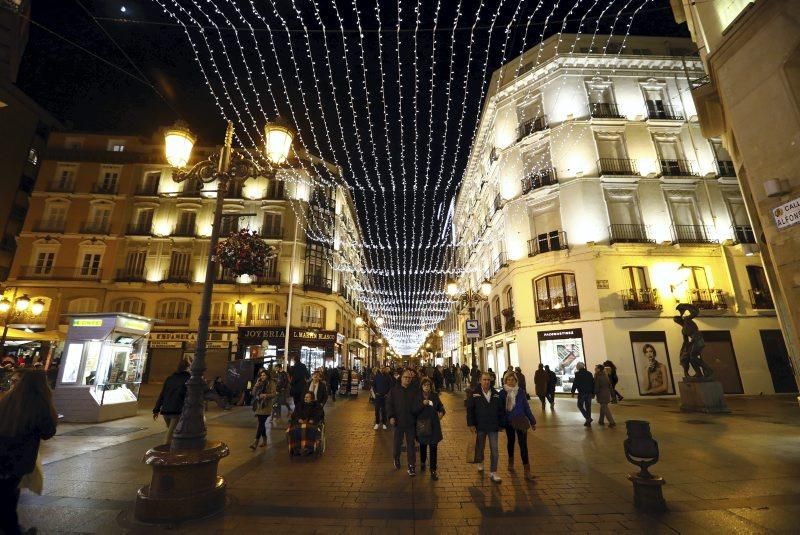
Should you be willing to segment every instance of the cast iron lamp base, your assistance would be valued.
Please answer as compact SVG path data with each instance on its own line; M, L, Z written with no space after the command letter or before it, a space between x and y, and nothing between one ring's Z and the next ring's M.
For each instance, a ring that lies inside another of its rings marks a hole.
M218 512L224 508L226 491L226 483L223 477L217 475L218 461L230 453L227 445L221 442L209 442L203 449L193 450L171 450L169 445L159 445L147 451L143 461L154 468L151 483L138 490L134 513L136 519L143 522L168 524L206 517Z

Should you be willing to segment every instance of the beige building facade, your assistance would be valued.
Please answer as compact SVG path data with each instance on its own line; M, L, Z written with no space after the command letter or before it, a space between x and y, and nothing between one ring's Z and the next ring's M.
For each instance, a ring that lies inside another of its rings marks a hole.
M492 283L492 294L476 310L482 334L475 347L480 367L497 371L518 365L529 377L540 363L551 367L559 377L558 391L569 392L577 362L582 361L590 368L609 359L616 364L624 397L676 395L682 371L680 364L681 332L673 320L677 303L692 302L702 311L698 323L707 338L705 357L729 394L797 391L791 373L759 251L729 155L718 141L703 138L689 90L691 79L703 71L688 39L598 37L596 49L588 37L563 36L562 42L553 37L494 73L465 178L455 204L453 226L462 286L476 288L485 279ZM471 361L463 329L464 310L442 322L444 355L455 361Z
M162 138L145 139L133 136L68 132L52 134L39 170L38 178L7 285L46 303L41 323L18 326L50 330L65 326L68 313L120 311L158 319L152 334L145 380L160 382L173 370L181 357L193 353L216 193L212 184L200 189L190 183L174 182L170 168L164 164ZM275 178L253 177L226 192L222 237L245 228L258 232L276 251L264 277L234 277L221 269L216 275L212 305L207 378L224 375L230 359L263 359L266 364L283 358L290 284L293 284L288 338L290 360L301 359L313 369L324 365L364 366L370 355L368 329L356 326L356 317L365 315L358 296L364 286L362 257L354 245L361 237L349 190L334 183L339 169L309 155L298 155L294 168L279 171ZM215 148L196 148L197 158L208 156Z

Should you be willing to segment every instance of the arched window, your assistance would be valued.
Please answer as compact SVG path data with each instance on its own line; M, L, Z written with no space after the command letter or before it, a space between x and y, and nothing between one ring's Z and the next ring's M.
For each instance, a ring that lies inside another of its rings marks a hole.
M144 315L145 303L141 299L133 298L127 298L123 299L119 299L113 302L112 306L112 310L116 312L124 312L139 315Z
M233 326L236 322L236 315L234 303L228 302L213 302L211 310L210 324L216 326Z
M159 302L157 309L156 317L167 324L188 325L191 312L191 303L186 300L176 299L174 300L167 300Z
M305 304L302 309L301 320L302 327L307 327L324 329L325 325L325 308L321 306L313 304Z
M250 314L249 325L256 326L277 326L282 323L280 316L280 306L276 303L268 301L263 301L259 302L251 303L250 308Z
M342 319L342 314L340 310L336 310L336 332L342 332L340 331Z
M562 321L568 319L576 319L580 318L578 298L575 277L574 273L554 273L535 279L533 283L536 302L537 322Z
M67 307L67 313L88 313L97 312L99 307L99 302L97 298L89 297L83 297L70 300Z
M484 331L483 336L489 336L492 334L491 323L491 316L490 307L488 303L483 305L481 317L483 324Z
M496 335L496 333L502 332L501 313L501 305L499 296L495 296L492 302L493 322L493 331Z

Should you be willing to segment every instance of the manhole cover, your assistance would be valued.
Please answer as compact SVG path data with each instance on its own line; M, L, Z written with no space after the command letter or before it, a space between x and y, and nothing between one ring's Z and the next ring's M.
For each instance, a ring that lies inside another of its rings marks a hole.
M119 436L129 434L146 429L146 427L121 427L99 426L92 426L58 434L61 436L97 436L104 437Z

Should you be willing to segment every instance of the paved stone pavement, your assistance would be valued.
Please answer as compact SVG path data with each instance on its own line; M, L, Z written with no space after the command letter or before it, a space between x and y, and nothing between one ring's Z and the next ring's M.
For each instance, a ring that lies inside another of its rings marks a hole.
M162 437L162 422L153 422L146 409L152 401L145 397L138 417L97 425L127 432L119 436L90 436L105 432L97 426L62 424L56 437L43 445L42 453L45 470L45 495L22 494L20 509L23 526L38 525L40 532L115 533L252 533L276 531L298 533L521 533L550 532L731 533L800 532L800 410L794 397L730 398L731 415L681 414L675 400L626 401L612 407L619 427L585 429L572 399L559 397L554 411L532 404L540 426L529 437L536 482L523 481L521 467L509 472L504 439L501 435L501 485L493 484L465 460L466 443L473 437L466 427L461 394L444 393L443 400L448 412L442 423L445 439L440 445L440 481L432 481L427 472L411 478L391 465L391 431L372 430L372 408L364 395L327 407L328 449L321 459L289 461L282 426L271 429L269 446L254 453L247 447L254 434L255 420L247 407L224 413L212 408L208 415L209 438L227 441L233 453L219 465L230 486L225 514L162 529L136 523L131 514L136 490L149 481L150 471L141 462L142 454ZM622 447L627 419L649 419L663 457L652 471L666 478L665 496L671 512L656 517L638 513L632 505L632 490L625 476L634 469L625 461Z

